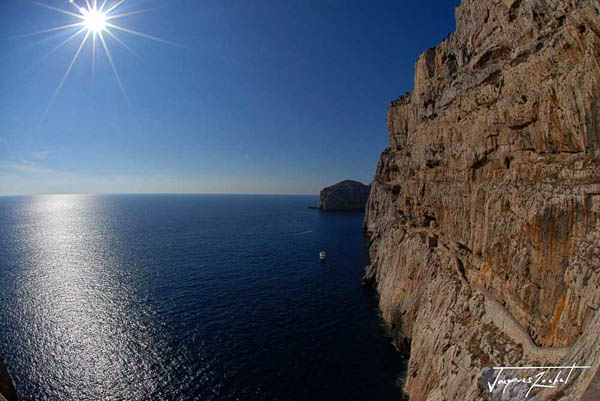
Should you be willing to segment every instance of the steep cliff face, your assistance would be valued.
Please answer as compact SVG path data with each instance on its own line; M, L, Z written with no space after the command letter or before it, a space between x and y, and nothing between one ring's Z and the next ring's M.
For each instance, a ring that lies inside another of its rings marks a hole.
M371 264L365 277L379 290L381 310L399 346L410 340L411 352L405 390L412 400L478 400L488 397L480 381L486 367L508 365L572 363L592 365L593 369L582 371L561 391L532 392L537 398L576 399L595 385L592 379L600 364L600 114L600 2L593 0L465 0L456 9L457 29L438 46L425 52L417 61L414 91L391 103L387 115L390 145L381 156L366 211L365 227L371 236Z

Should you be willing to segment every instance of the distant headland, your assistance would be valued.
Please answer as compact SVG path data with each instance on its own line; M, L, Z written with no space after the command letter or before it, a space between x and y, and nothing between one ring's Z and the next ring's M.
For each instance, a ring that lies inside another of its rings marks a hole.
M370 192L371 186L352 180L345 180L320 190L319 206L309 206L309 208L324 211L364 211Z

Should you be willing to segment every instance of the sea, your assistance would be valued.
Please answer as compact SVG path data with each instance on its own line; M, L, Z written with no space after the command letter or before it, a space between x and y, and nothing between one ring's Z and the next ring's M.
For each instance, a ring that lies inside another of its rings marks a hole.
M360 284L368 258L368 240L362 232L363 213L324 213L307 208L319 202L316 196L216 195L45 195L22 197L0 197L0 357L5 359L22 400L38 401L135 400L346 400L401 400L401 379L406 363L394 349L378 312L376 294ZM319 259L320 250L328 253L325 262Z

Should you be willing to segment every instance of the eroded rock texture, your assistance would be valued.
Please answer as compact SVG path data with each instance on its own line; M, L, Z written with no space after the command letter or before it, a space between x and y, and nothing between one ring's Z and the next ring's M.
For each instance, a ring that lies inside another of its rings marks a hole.
M425 52L417 61L414 91L391 103L387 114L390 146L381 156L366 212L365 226L371 237L371 264L365 277L379 290L381 310L399 346L410 340L411 352L405 390L412 400L481 400L489 396L480 384L484 369L489 366L570 363L593 365L593 369L583 371L560 391L531 392L536 399L578 399L595 384L592 379L600 363L600 156L600 116L598 98L600 94L600 3L595 0L465 0L456 8L457 30L438 46Z

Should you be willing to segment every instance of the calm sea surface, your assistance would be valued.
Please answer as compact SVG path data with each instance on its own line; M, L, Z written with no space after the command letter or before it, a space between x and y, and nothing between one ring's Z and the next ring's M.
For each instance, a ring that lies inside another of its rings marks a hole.
M361 278L369 257L361 228L363 214L328 214L306 209L318 199L311 196L130 195L118 196L69 196L0 197L0 356L5 358L24 400L359 400L399 400L400 390L397 381L403 362L385 337L374 296L361 287ZM328 261L319 262L318 251L327 251Z

